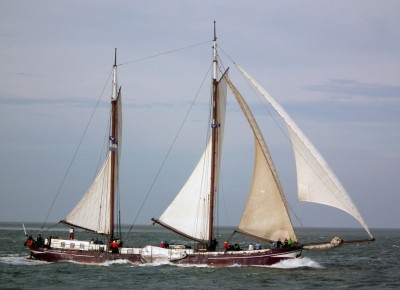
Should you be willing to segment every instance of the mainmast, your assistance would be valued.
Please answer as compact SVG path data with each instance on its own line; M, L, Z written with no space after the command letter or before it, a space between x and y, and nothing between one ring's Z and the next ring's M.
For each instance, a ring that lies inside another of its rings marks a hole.
M115 185L116 170L115 166L116 162L116 148L118 151L117 144L118 140L117 139L118 131L117 133L118 123L118 113L117 108L118 110L117 101L118 96L117 87L117 68L116 59L117 49L115 49L115 60L113 68L113 85L112 89L111 110L111 132L109 140L110 144L109 145L111 157L110 185L110 240L114 240L114 218L115 196Z
M214 22L214 28L213 51L213 61L212 94L212 116L211 120L212 140L212 149L211 164L210 197L210 202L209 225L209 245L213 244L212 243L213 237L214 217L215 199L216 191L217 189L215 185L216 181L215 174L216 176L216 166L218 158L217 153L218 155L217 145L219 141L217 138L218 137L217 130L219 129L219 125L218 120L219 120L218 113L218 99L217 88L218 84L217 79L217 70L218 62L217 58L216 27L215 20Z

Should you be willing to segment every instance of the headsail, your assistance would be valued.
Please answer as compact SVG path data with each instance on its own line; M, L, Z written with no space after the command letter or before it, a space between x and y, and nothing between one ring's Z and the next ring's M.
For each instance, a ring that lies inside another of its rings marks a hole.
M172 202L159 219L152 219L156 222L189 238L202 242L206 242L210 240L209 231L210 205L211 158L212 152L211 135L206 148L188 180ZM218 83L217 87L218 101L218 119L216 123L210 126L218 126L218 142L216 150L221 152L225 120L226 100L227 92L225 79L223 77ZM221 154L216 154L220 157L216 161L216 167L215 184L218 184L220 162Z
M267 100L281 116L287 125L294 151L296 162L298 189L298 196L299 200L323 204L341 209L354 217L364 228L372 239L372 236L366 224L346 191L321 155L295 123L285 111L266 90L245 71L239 65L238 68L243 74Z
M111 233L110 224L110 196L109 194L110 182L109 178L111 169L110 154L109 154L103 166L92 184L86 193L77 205L66 218L63 222L78 227L100 233L109 234Z
M65 219L60 222L96 232L109 235L113 235L113 207L114 205L112 192L116 192L118 185L119 167L122 125L121 92L117 90L116 64L114 70L113 85L111 101L109 145L109 151L103 165L88 190L77 205Z
M253 236L268 240L275 241L286 238L290 238L294 241L298 241L297 240L288 212L285 197L277 173L263 137L253 116L245 101L239 92L229 79L228 76L224 76L228 84L231 89L244 113L254 133L255 147L255 160L252 185L244 211L239 225L239 229L244 232Z

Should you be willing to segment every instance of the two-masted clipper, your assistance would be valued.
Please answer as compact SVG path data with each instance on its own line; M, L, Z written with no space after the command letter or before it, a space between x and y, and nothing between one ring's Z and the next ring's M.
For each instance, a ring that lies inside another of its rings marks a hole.
M205 149L200 159L189 178L175 198L158 219L152 218L153 222L197 243L197 248L189 248L183 245L174 245L167 248L149 245L142 248L131 248L123 247L116 242L117 237L114 230L114 197L117 186L121 141L121 93L117 85L117 66L115 61L113 69L113 87L111 101L111 108L109 150L105 161L97 176L79 203L62 222L69 225L105 235L111 244L104 245L73 239L52 239L46 243L29 238L26 242L32 258L47 261L73 261L87 263L101 263L121 259L136 263L166 262L174 264L201 264L213 266L230 266L235 265L258 266L271 265L283 260L300 257L304 249L326 249L333 248L345 243L370 241L374 240L366 224L346 191L322 157L294 122L284 110L251 75L237 65L239 70L267 100L283 119L287 127L294 152L297 177L298 197L300 201L319 203L340 209L350 214L361 224L369 235L369 239L353 241L344 241L337 237L326 243L302 244L297 237L288 210L287 202L275 167L263 136L254 117L244 99L229 78L227 71L218 79L218 60L216 36L214 25L213 66L210 127L212 131ZM252 183L240 222L235 232L253 238L257 241L277 245L272 247L259 248L237 251L217 246L214 221L219 182L228 86L236 98L254 134L255 157ZM292 241L286 244L283 240Z
M186 238L198 242L196 250L177 245L167 248L152 246L146 246L141 253L143 262L165 261L178 264L202 264L216 266L245 265L271 265L286 259L291 259L301 256L303 249L332 248L342 244L343 240L336 237L329 242L321 244L302 245L296 235L291 221L285 196L276 170L266 144L254 117L242 96L230 80L227 71L217 80L218 62L217 45L214 25L213 67L210 128L212 132L204 152L189 178L175 198L158 219L151 219L156 223ZM283 246L236 251L228 249L217 249L214 231L214 213L219 177L225 119L227 85L234 94L254 134L255 152L255 160L252 184L238 228L235 232L251 237L258 241L279 245L282 241ZM366 241L374 240L371 233L350 198L325 161L283 109L248 73L238 66L239 70L270 103L286 123L292 143L297 166L298 196L300 200L323 204L338 208L347 212L360 222L370 236ZM288 245L284 244L285 240L293 242Z
M84 229L105 236L105 242L85 241L75 239L72 231L69 239L61 239L53 237L45 240L41 238L34 240L31 236L24 244L30 248L30 257L35 259L52 262L63 261L71 261L83 263L101 263L118 260L127 260L133 263L140 263L140 249L134 248L124 247L121 238L121 232L117 233L117 229L121 229L115 225L115 206L116 192L118 188L120 156L121 149L122 125L121 91L117 83L117 72L116 53L113 68L113 74L109 132L109 149L104 162L96 177L89 188L80 201L65 219L59 222L78 228Z

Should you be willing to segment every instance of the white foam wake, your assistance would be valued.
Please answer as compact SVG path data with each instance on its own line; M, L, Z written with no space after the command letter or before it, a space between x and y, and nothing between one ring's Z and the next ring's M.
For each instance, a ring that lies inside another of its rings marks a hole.
M270 266L269 267L273 268L286 269L290 269L307 267L312 268L323 268L320 264L307 257L303 257L303 258L290 259L284 260L280 262Z
M118 260L107 261L99 265L107 266L116 265L128 264L132 264L131 263L129 260L125 259L116 259Z
M305 258L287 259L275 264L270 266L253 266L256 267L262 267L282 269L291 269L308 267L311 268L324 268L320 264L307 257L303 257ZM157 266L168 265L185 268L214 268L219 266L215 266L203 264L177 264L166 261L156 261L158 262L146 263L137 265L143 267L152 267ZM242 265L237 264L226 267L233 267L231 268L240 267L245 267Z

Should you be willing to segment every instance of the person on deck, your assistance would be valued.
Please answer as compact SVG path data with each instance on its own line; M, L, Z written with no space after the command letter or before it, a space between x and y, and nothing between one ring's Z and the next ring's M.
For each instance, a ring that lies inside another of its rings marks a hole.
M114 239L111 243L111 247L112 253L118 253L118 245L117 240Z
M212 241L209 247L210 252L211 251L215 251L217 247L218 243L218 242L215 238L213 239L212 240Z
M225 241L223 246L224 250L225 254L226 253L229 247L228 243L226 242L228 241Z
M33 245L35 241L34 240L31 235L30 235L26 241L25 241L24 245L29 247Z
M70 228L69 232L69 236L70 240L73 240L74 238L74 228Z
M284 244L284 248L288 248L288 241L285 237Z
M36 241L36 245L39 247L45 246L44 245L44 240L41 236L41 234L39 234Z

